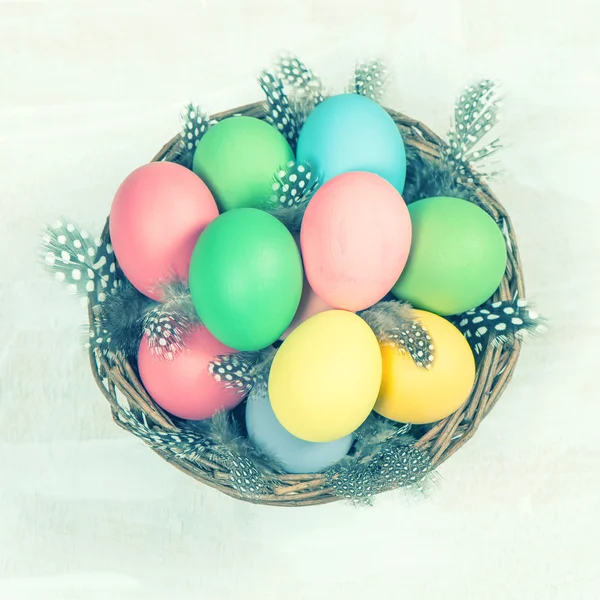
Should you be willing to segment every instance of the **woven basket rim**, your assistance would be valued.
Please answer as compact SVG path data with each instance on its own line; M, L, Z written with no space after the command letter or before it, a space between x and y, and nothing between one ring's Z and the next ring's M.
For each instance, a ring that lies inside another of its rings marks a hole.
M427 432L416 441L417 447L428 453L435 468L449 458L474 435L483 419L492 410L511 379L520 353L521 344L518 340L509 345L489 343L483 353L477 371L476 381L469 400L457 411L445 419L433 424ZM192 462L152 446L155 452L187 475L234 498L256 504L279 506L309 506L343 500L327 487L325 477L320 474L277 475L278 483L267 496L245 496L229 484L230 474L222 465L198 458ZM119 407L117 393L123 395L134 410L145 415L147 421L160 430L173 433L180 431L169 415L150 399L130 362L115 356L105 358L91 348L89 358L94 379L110 405L113 418L118 425L129 431L128 425L118 418ZM477 202L504 230L507 241L508 262L505 276L493 300L512 300L516 297L525 298L525 293L521 263L512 223L505 209L486 184L467 166L467 171L471 173L474 181L466 184ZM428 161L437 161L448 147L446 142L422 123L394 110L385 108L401 131L405 143ZM211 119L221 119L236 115L264 118L266 111L266 102L257 102L212 115ZM168 141L151 161L170 160L178 154L181 139L179 134ZM103 233L103 237L108 235L108 218Z

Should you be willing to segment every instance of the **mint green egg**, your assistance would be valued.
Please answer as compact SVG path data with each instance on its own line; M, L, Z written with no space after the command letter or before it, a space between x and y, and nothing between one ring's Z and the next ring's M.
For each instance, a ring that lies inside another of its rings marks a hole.
M208 225L199 237L192 255L189 273L190 295L201 321L215 338L227 346L239 351L254 351L267 347L277 340L289 326L299 306L303 285L303 267L298 247L292 235L280 221L266 212L252 208L242 208L229 211L219 216Z
M268 123L252 117L239 116L225 119L212 126L201 139L196 148L193 159L193 171L204 181L211 191L221 212L237 208L250 207L261 208L268 200L272 190L272 178L278 170L294 158L293 151L284 136Z
M397 298L408 302L416 308L426 310L442 316L458 314L476 307L488 300L498 288L506 271L507 257L506 244L500 228L491 216L477 205L461 199L449 197L433 197L414 202L408 206L412 224L412 242L408 261L392 292Z

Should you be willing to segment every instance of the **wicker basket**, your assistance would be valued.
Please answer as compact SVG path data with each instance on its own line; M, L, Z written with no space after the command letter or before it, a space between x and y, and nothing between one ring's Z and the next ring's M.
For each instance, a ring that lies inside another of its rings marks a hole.
M484 351L478 367L476 380L472 394L463 407L445 419L430 426L417 441L417 446L428 453L435 467L448 459L472 437L483 419L495 405L511 378L520 352L520 342L507 346L489 344ZM269 494L257 497L246 497L229 485L230 474L221 466L200 458L193 461L184 459L171 453L155 450L167 461L194 478L230 496L253 503L280 506L305 506L328 503L339 500L326 485L325 478L318 474L297 474L281 475ZM116 358L106 359L91 350L90 355L92 371L99 387L111 405L113 416L118 424L127 429L127 425L117 417L117 390L126 397L129 404L136 412L144 414L151 427L174 433L180 432L173 421L148 395L138 377L134 366ZM518 251L510 219L502 206L484 183L480 182L471 185L481 207L499 223L501 219L509 232L508 261L504 278L494 300L508 300L525 297L523 279ZM447 144L420 122L392 110L388 110L401 132L406 145L427 160L434 161L439 159ZM219 119L238 114L264 119L265 103L256 103L216 115ZM178 151L180 137L176 136L163 147L153 160L156 161L173 158Z

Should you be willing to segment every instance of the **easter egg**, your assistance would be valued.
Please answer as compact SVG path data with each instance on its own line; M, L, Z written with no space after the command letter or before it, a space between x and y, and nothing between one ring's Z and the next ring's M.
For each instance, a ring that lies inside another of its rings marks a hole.
M202 180L188 169L171 162L154 162L136 169L126 178L117 191L111 208L109 225L111 242L118 262L128 280L142 293L156 300L161 298L160 285L174 279L187 280L192 251L200 234L209 222L218 217L218 209L211 193Z
M212 192L221 211L244 207L260 207L267 201L271 193L272 178L280 168L294 159L293 151L284 136L269 124L256 118L240 116L225 119L210 128L197 144L193 159L193 171L205 181Z
M303 289L298 309L290 325L280 337L283 341L292 331L309 318L319 313L327 310L331 310L332 307L327 304L313 291L305 277L303 285Z
M433 341L435 356L431 369L419 368L408 354L400 351L394 346L381 346L383 372L379 396L374 410L383 416L402 423L425 424L441 420L456 411L467 401L474 383L476 371L474 358L470 346L459 330L444 318L429 312L415 310L416 316L427 330Z
M348 452L353 442L353 435L348 435L334 441L321 443L309 442L299 439L287 431L278 421L271 406L266 385L256 385L250 394L246 404L245 419L248 436L255 447L266 454L271 456L289 473L316 473L328 467L342 459Z
M290 324L297 310L302 292L303 272L300 254L292 236L283 224L270 214L254 208L242 208L223 213L208 226L198 240L192 256L189 278L191 296L199 317L213 335L223 343L237 350L254 351L265 347L276 341Z
M303 219L300 238L306 276L313 290L326 303L335 308L353 311L365 309L383 298L397 281L407 261L411 242L411 223L407 207L398 191L389 183L377 175L364 172L352 172L337 176L318 189L308 205Z
M207 368L216 357L235 352L219 342L203 327L198 327L184 338L185 347L174 355L172 360L159 357L152 353L146 335L142 339L138 354L138 366L141 380L148 393L158 405L171 414L184 419L199 420L210 418L218 411L231 409L240 403L244 397L235 389L229 389L214 379Z
M490 215L474 204L457 198L445 197L433 197L414 202L408 208L412 222L413 236L411 251L407 264L392 291L397 298L407 301L416 307L443 315L451 315L470 310L488 300L500 285L506 268L507 258L506 244L502 232Z
M285 339L295 328L309 318L317 314L326 310L331 310L332 307L325 303L321 298L317 296L304 275L302 293L299 305L296 313L290 325L280 337L281 340ZM299 236L293 235L299 248L300 244Z
M297 160L307 162L317 171L320 181L325 182L343 173L354 171L365 171L374 173L387 180L401 193L403 191L406 175L406 158L404 142L396 124L388 113L376 102L364 96L356 94L343 94L331 97L318 104L305 121L299 136L297 148Z
M351 312L332 310L317 314L303 323L291 333L278 350L274 358L269 375L268 391L272 407L277 419L292 435L309 442L329 442L347 436L361 425L370 413L376 401L381 381L382 361L378 342L373 332L361 318Z

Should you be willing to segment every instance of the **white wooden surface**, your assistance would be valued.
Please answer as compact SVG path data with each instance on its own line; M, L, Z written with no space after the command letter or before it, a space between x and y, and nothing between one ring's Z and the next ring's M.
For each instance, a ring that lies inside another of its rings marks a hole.
M93 1L0 0L0 317L0 596L3 600L274 599L442 598L450 599L593 599L600 597L597 555L600 462L598 368L600 277L598 167L600 56L597 32L600 10L595 0L299 0ZM339 504L296 511L255 507L231 500L184 477L111 423L108 407L93 383L78 337L85 313L34 264L39 228L61 213L100 229L117 186L128 172L147 160L177 130L179 106L193 97L215 112L260 98L255 75L285 48L300 54L337 90L345 84L355 59L385 57L396 77L387 101L444 133L456 93L462 85L481 75L501 80L507 93L503 138L510 146L502 155L506 176L493 186L511 212L518 232L529 293L553 324L547 337L525 349L512 385L476 437L443 468L440 490L428 500L407 502L400 494L383 497L369 510Z

